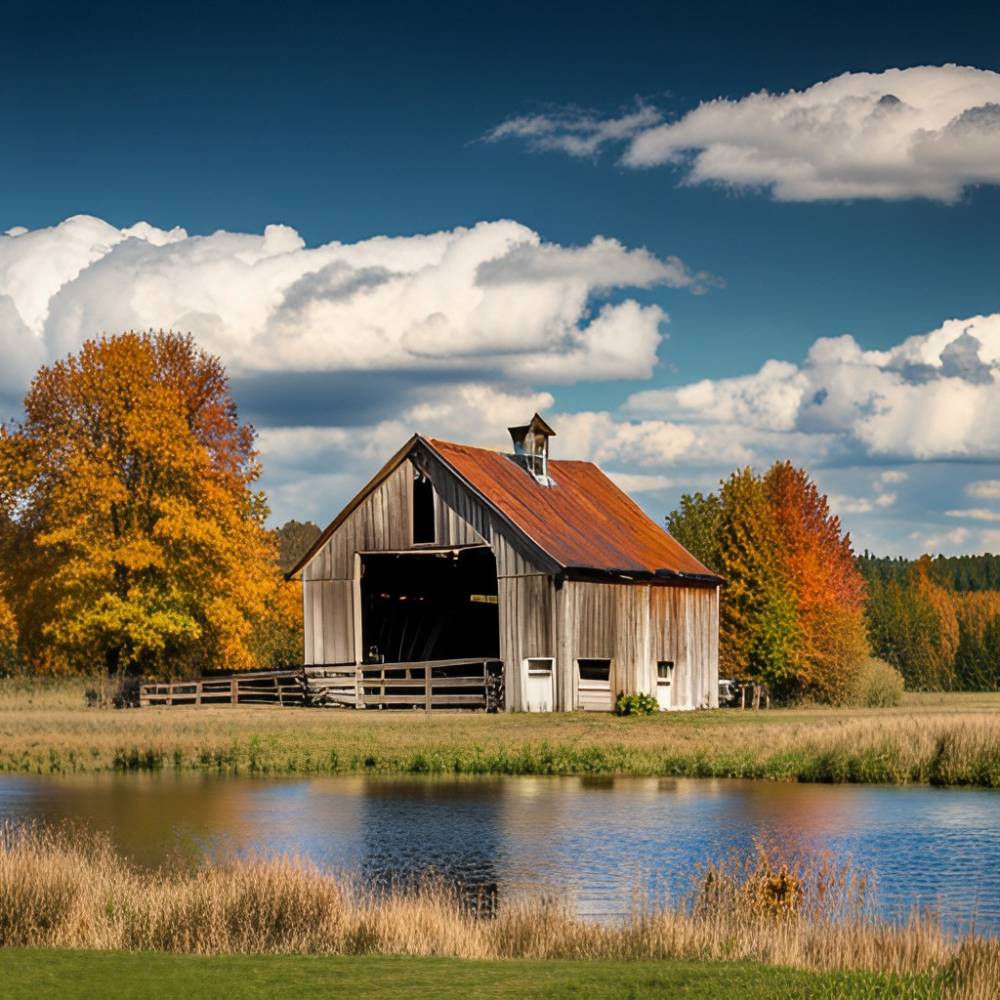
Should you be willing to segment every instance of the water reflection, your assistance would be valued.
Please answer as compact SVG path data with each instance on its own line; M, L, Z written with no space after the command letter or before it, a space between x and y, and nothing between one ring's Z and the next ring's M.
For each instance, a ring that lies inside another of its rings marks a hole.
M652 898L683 894L695 866L731 852L749 850L758 837L790 853L827 851L839 859L852 858L860 869L877 869L880 901L888 915L906 914L913 905L937 908L952 925L976 919L978 928L1000 931L1000 793L981 790L804 785L724 780L523 777L511 778L395 778L351 777L281 780L132 775L65 779L0 777L0 819L71 820L108 833L120 849L141 864L247 852L299 853L330 869L358 875L370 886L410 885L432 873L463 887L470 899L489 902L514 894L544 890L570 894L584 915L610 915L628 911L637 889Z

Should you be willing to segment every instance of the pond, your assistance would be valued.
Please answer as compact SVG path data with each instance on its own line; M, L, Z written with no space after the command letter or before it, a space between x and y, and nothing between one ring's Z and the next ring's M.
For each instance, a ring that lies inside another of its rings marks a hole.
M293 780L240 779L160 774L60 778L0 776L0 820L76 821L109 834L120 849L141 864L154 865L168 858L255 851L299 853L330 869L355 874L372 883L410 879L431 870L471 888L504 896L542 890L570 893L583 914L604 918L629 911L637 888L651 894L684 892L696 864L750 848L756 836L789 851L828 851L840 859L851 858L859 869L876 871L881 909L891 917L904 915L915 906L935 908L948 925L1000 933L1000 793L986 790L844 785L834 786L725 780L541 777L451 778L328 777Z

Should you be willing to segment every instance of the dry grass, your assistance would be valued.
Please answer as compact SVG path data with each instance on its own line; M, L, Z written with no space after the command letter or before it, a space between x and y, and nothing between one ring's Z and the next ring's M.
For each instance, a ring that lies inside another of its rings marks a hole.
M740 960L814 970L856 970L933 978L948 995L976 1000L996 997L1000 974L1000 947L996 941L949 936L932 919L915 917L902 927L881 922L869 907L867 881L826 861L776 863L763 849L744 861L728 860L700 873L689 898L669 907L637 906L630 918L608 925L580 919L565 901L541 898L506 901L491 916L481 917L440 884L373 896L298 859L250 859L186 870L143 871L126 863L105 842L69 831L6 828L0 835L0 942L5 946L167 951L202 954L238 953L441 956L477 959L653 959Z
M748 777L818 781L923 782L1000 787L1000 695L909 695L898 708L864 709L805 708L753 713L730 710L622 718L596 713L486 716L481 714L283 709L266 707L170 708L117 711L84 708L85 681L48 685L0 682L0 771L63 773L142 769L212 770L230 774L378 772L529 773L612 773L646 775Z

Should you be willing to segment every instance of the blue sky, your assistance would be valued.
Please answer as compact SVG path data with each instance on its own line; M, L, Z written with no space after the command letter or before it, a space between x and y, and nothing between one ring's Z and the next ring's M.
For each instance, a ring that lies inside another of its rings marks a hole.
M96 332L126 324L185 327L229 363L243 412L259 426L275 516L328 519L409 428L500 445L504 423L537 404L555 417L562 454L599 460L658 518L688 489L709 487L734 464L790 457L813 470L859 543L890 553L1000 549L1000 457L987 428L1000 411L997 337L1000 193L991 165L1000 135L994 30L977 8L848 5L822 15L798 5L621 5L543 5L226 6L8 5L2 36L0 232L19 226L0 248L0 345L14 359L0 385L4 416L14 416L28 371ZM858 358L842 343L804 364L816 342L851 334L865 356ZM601 130L639 113L646 125L604 143ZM877 74L832 90L820 86L844 74ZM726 98L719 121L705 119L705 102ZM772 96L761 108L744 102L762 89ZM353 250L307 255L335 241ZM465 228L511 222L468 238ZM877 105L882 90L903 109ZM880 76L921 66L932 73ZM144 220L150 230L114 235ZM583 156L566 138L591 143Z

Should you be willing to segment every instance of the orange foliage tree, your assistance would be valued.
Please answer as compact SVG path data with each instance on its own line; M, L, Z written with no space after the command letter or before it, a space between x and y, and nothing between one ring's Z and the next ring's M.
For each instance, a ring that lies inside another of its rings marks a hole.
M720 670L735 677L766 683L778 694L789 698L804 695L837 701L845 692L852 672L868 652L864 615L865 584L856 567L850 541L826 499L806 473L786 462L775 464L763 477L742 469L722 483L718 495L682 497L681 507L666 518L669 530L699 558L724 578L720 609Z
M258 632L276 617L287 620L293 612L277 568L276 539L263 527L267 511L263 495L254 489L260 470L252 426L240 423L222 363L200 350L188 335L131 332L86 342L78 354L39 370L24 401L24 421L0 437L0 493L24 556L12 594L27 654L35 663L53 659L73 669L92 669L99 663L112 673L134 671L180 673L207 666L244 667L254 665Z
M775 552L783 567L794 599L799 633L794 658L794 673L800 687L834 701L844 693L850 672L867 652L864 581L856 566L849 536L843 532L839 519L830 512L828 501L805 471L787 462L778 462L764 475L763 485L776 521L780 542Z

